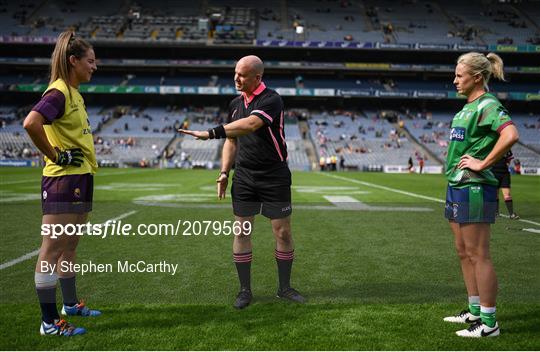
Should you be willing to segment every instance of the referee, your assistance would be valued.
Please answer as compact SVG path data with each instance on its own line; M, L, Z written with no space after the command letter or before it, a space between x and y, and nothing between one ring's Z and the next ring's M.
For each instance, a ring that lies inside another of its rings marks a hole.
M511 176L509 170L509 164L514 157L511 149L507 154L494 164L491 169L495 177L498 181L498 187L502 192L505 204L509 214L509 218L515 220L520 218L514 211L513 206L513 202L511 192ZM499 192L497 192L497 216L500 212L499 207Z
M287 162L287 149L284 133L284 104L278 93L266 87L262 79L264 68L262 60L255 56L246 56L239 60L235 68L235 87L241 94L230 102L229 107L228 125L220 125L206 131L193 131L180 129L179 132L204 140L218 138L226 138L223 146L221 171L217 179L218 199L224 199L230 171L234 162L235 166L231 193L235 220L241 222L242 228L253 228L254 216L260 214L270 219L276 243L275 254L279 278L277 297L304 304L305 298L289 285L294 254L294 246L291 233L290 216L292 212L291 199L291 175ZM240 290L233 307L240 309L247 307L252 301L251 281L252 244L250 232L244 231L240 236L234 236L233 255L240 283ZM251 226L246 226L248 221Z

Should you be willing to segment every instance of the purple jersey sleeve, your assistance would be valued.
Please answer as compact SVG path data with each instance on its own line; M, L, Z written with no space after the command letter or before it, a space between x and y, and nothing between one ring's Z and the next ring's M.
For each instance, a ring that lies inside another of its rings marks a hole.
M65 98L62 92L56 89L51 89L47 94L43 96L39 102L31 110L37 112L44 116L47 121L47 124L51 124L55 120L63 116L65 109Z

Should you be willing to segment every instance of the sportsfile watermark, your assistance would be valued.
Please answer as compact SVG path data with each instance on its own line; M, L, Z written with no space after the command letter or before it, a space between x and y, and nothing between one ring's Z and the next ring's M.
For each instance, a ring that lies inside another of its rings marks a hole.
M105 238L112 236L211 236L250 235L252 231L252 224L249 222L244 222L228 220L223 221L209 220L179 220L175 223L164 223L158 224L152 223L148 224L142 223L135 226L132 224L114 220L103 223L95 224L90 223L78 224L41 224L41 236L49 236L53 239L66 235L69 236L80 236L84 235L95 236Z

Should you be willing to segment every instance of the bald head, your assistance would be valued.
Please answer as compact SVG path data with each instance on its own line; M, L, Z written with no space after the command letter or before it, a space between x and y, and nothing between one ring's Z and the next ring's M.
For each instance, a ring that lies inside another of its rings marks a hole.
M249 55L241 58L237 63L235 69L235 81L236 89L249 95L258 87L262 80L262 76L264 71L264 66L262 60L258 57L253 55Z
M237 62L237 67L239 66L243 66L256 75L258 75L257 74L262 76L264 71L264 66L262 60L258 57L254 55L250 55L248 56L243 57Z

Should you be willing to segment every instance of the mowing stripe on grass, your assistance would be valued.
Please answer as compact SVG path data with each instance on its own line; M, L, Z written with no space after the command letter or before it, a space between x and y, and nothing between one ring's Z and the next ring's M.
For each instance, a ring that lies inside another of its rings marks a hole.
M440 199L432 197L421 195L416 193L410 192L388 187L375 184L346 177L324 173L318 173L321 175L346 181L363 185L369 187L376 188L392 192L406 195L417 198L429 200L440 203L445 203L445 200ZM531 224L535 225L540 226L540 223L534 221L523 219L517 219L520 221ZM508 216L500 214L504 217L508 217Z
M32 251L12 260L5 263L0 264L0 270L2 270L32 258L38 255L39 253L39 249L35 249L37 250ZM103 224L109 221L111 222L113 221L117 221L125 218L136 213L138 211L134 210L120 215L119 216L105 221Z

